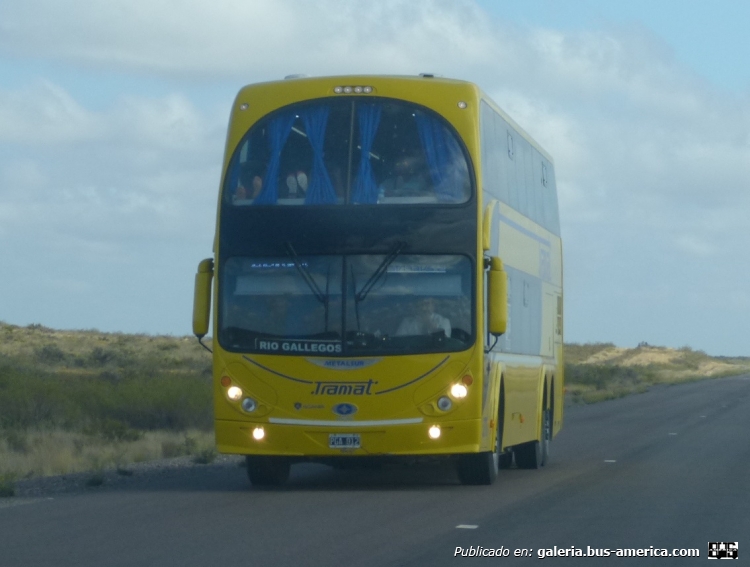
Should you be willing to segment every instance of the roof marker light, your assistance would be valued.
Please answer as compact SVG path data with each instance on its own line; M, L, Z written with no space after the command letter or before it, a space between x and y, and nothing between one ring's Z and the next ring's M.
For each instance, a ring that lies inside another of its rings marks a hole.
M334 89L334 93L339 94L343 92L343 87L339 86L336 86Z
M467 107L467 103L464 101L459 101L457 104L457 106L461 109L466 109Z
M370 86L366 86L363 88L363 92L366 94L368 94L372 92L373 88Z

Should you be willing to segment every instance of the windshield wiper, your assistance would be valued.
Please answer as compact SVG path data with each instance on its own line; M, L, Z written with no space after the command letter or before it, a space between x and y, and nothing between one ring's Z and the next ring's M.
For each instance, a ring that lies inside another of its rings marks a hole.
M326 280L326 290L324 295L305 265L300 261L299 257L290 242L286 242L285 247L289 256L293 259L295 266L305 282L316 298L324 307L325 311L325 324L324 328L326 332L328 331L329 307L329 290L330 272Z
M405 242L398 242L391 251L384 259L370 277L365 283L360 291L355 293L355 305L363 301L375 285L386 272L388 268L399 255L401 251L405 246Z

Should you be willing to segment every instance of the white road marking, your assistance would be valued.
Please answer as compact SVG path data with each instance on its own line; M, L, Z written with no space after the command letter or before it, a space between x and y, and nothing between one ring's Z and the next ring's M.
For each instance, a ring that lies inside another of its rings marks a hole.
M614 463L617 461L615 460L604 460L605 463Z
M456 526L456 529L477 529L478 527L478 525L471 525L461 524Z
M38 498L14 497L12 498L3 498L0 502L0 509L23 505L33 504L54 500L50 497L44 498Z

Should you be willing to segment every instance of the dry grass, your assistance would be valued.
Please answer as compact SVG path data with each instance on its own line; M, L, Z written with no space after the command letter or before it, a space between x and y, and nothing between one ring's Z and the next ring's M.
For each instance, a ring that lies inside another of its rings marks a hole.
M57 331L38 325L20 327L0 322L0 493L12 496L15 479L92 471L91 483L96 483L103 470L113 468L121 474L128 474L128 464L167 457L191 455L199 462L211 462L216 454L212 431L211 358L193 337L133 335L87 331Z
M210 429L212 425L211 390L211 358L194 339L179 337L132 335L91 331L56 331L36 325L21 327L0 323L0 424L0 429L55 429L100 431L106 436L126 441L130 430L183 429L193 428Z
M0 485L3 478L12 479L65 474L87 471L100 471L107 469L127 470L127 465L132 463L192 454L196 458L205 459L205 455L215 452L213 434L209 432L194 430L183 432L157 431L145 432L140 439L131 441L111 441L81 433L60 430L21 433L13 432L11 442L5 437L0 440Z

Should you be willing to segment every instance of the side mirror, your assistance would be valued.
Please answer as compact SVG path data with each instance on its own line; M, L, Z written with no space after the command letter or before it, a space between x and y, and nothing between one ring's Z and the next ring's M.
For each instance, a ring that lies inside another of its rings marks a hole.
M490 333L494 335L501 335L506 332L507 324L508 301L507 282L507 275L503 267L502 259L496 257L490 257L490 269L488 275L488 328Z
M207 259L200 262L195 279L193 315L193 333L200 339L207 334L209 328L210 316L211 292L211 287L214 265L213 259Z

